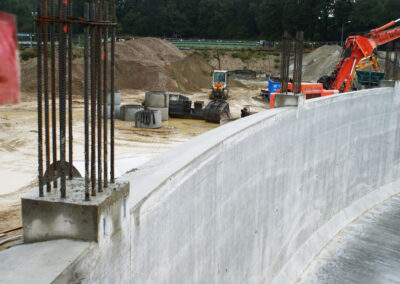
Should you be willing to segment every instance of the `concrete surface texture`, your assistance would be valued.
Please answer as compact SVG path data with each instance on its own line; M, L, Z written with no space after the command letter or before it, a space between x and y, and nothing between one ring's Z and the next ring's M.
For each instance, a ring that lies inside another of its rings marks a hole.
M195 283L258 283L262 282L289 283L295 281L312 257L339 231L348 223L381 200L392 194L396 187L381 188L398 180L400 176L400 128L399 121L400 89L383 88L305 101L297 109L287 108L257 114L202 135L148 163L141 170L123 177L135 184L135 192L129 204L134 220L131 224L132 268L132 277L139 282L179 282L182 278ZM352 207L360 199L362 204ZM369 194L377 197L371 201Z
M44 197L39 197L37 192L33 192L22 198L22 208L23 230L24 242L40 242L50 240L67 238L80 240L101 242L104 237L106 229L112 235L121 230L121 220L126 213L125 201L129 193L129 183L117 182L111 185L103 192L91 197L89 201L85 201L85 180L81 178L67 181L68 192L65 199L60 199L60 193L57 189L51 192L45 192Z
M241 119L205 133L140 166L137 170L124 175L121 180L130 181L130 193L127 203L127 217L122 219L121 231L103 244L94 246L66 269L64 280L91 283L98 281L114 283L130 281L140 283L294 283L313 258L335 235L354 219L389 197L399 192L400 171L400 86L392 88L373 89L299 102L299 107L273 109ZM6 260L0 252L0 262Z
M298 283L367 283L400 283L400 211L400 196L398 195L378 206L347 227L329 243L318 256L299 280Z
M65 271L68 266L90 248L90 243L86 242L69 240L56 240L51 241L19 246L14 247L1 252L1 259L6 261L2 261L0 267L0 283L11 283L15 284L36 283L50 283Z
M287 94L276 94L275 97L275 107L280 107L293 106L297 106L298 104L298 99L299 101L298 95L296 95L293 93L289 93Z

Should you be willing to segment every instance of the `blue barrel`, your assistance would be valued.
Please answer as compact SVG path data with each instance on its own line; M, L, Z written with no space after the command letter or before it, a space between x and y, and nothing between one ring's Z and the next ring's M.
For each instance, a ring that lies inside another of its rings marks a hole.
M270 99L270 95L271 93L275 93L278 90L280 90L280 82L276 82L272 81L269 77L268 80L268 92L267 97L268 95L268 100Z

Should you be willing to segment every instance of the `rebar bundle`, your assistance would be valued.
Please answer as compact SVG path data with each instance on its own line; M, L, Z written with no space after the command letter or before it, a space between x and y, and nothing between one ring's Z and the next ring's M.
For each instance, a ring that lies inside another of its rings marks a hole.
M294 63L293 80L293 93L297 94L301 92L302 71L303 46L304 36L304 32L300 31L299 31L297 32L296 32L295 53Z
M114 183L114 108L115 28L116 24L115 9L115 3L110 4L106 1L93 1L84 4L84 18L72 17L72 0L44 0L37 0L37 16L34 20L37 27L37 79L38 123L38 168L39 196L44 196L44 184L48 192L57 187L59 178L61 198L67 198L66 177L74 179L73 152L73 83L72 79L73 57L73 51L72 30L74 25L82 25L84 30L84 134L85 178L85 200L90 200L90 195L94 196L108 186L108 176L112 177L109 182ZM111 107L110 122L107 113L107 96L110 92ZM110 161L111 168L108 174L108 149L109 145L111 154ZM58 69L56 69L56 46L58 46ZM107 134L109 126L111 133L110 141ZM110 54L108 54L108 45L112 46ZM42 168L45 160L45 174ZM57 128L57 108L59 120ZM45 144L45 153L43 153L43 144ZM50 114L50 98L51 100L51 117ZM58 82L58 92L55 88ZM68 141L68 156L66 145ZM50 38L50 53L49 50L49 36ZM50 73L49 70L49 57L50 59ZM112 65L109 70L108 64ZM59 154L60 160L56 159Z
M387 44L386 49L385 68L385 76L387 80L391 79L391 55L393 48L393 42L391 42Z
M287 31L285 31L282 38L281 53L281 65L280 72L281 90L280 90L282 94L287 94L288 90L289 74L290 52L290 37Z
M387 44L386 50L385 71L385 76L386 80L399 80L400 78L400 58L399 54L400 50L400 41L394 41L396 42L391 42Z
M399 68L400 68L399 64L400 58L399 54L400 48L400 43L398 40L396 43L395 41L394 55L393 72L393 80L399 80L400 76Z
M281 94L287 94L289 87L289 73L290 59L292 50L293 40L294 42L294 58L293 81L293 85L292 92L296 94L301 93L302 69L303 48L304 38L304 32L300 31L296 32L296 36L295 40L285 31L282 37L281 52L280 84L281 82L280 91Z

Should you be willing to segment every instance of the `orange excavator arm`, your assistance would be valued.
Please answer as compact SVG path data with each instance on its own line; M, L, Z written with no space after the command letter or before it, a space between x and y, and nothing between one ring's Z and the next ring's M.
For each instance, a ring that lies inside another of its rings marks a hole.
M352 84L353 79L352 75L357 65L363 58L371 56L376 47L400 38L400 27L396 27L388 30L387 29L397 24L400 20L398 19L378 28L374 29L363 35L350 36L346 41L342 56L339 62L331 76L322 77L319 82L324 84L325 89L333 89L342 92L347 92Z

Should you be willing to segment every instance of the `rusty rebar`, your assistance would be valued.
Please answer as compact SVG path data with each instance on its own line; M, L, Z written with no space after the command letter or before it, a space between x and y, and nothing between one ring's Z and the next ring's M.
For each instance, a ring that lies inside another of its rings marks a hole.
M89 56L88 52L89 48L89 29L88 25L85 25L84 30L84 36L85 34L84 43L84 129L85 135L84 139L85 139L84 143L85 167L85 200L88 201L90 200L90 193L89 186L90 182L89 173L89 75L88 77L89 69L88 64ZM84 7L84 15L85 21L89 21L89 4L85 2Z
M293 82L293 93L297 94L302 92L301 91L302 71L303 46L304 34L302 31L297 31L299 32L296 32L295 55L294 61Z
M60 117L59 115L60 138L60 165L61 187L61 198L66 198L66 168L65 163L66 157L65 153L66 147L66 106L66 66L66 34L68 28L66 24L60 23L59 26L59 109ZM66 19L66 5L63 0L59 0L59 15L60 19Z
M114 172L115 174L114 163L115 156L114 149L115 144L114 141L114 132L115 104L114 106L115 92L114 80L115 74L115 24L111 27L112 34L111 35L111 63L110 61L111 66L110 83L111 105L110 109L111 113L110 118L110 125L111 123L110 130L110 182L113 183L115 182L115 177ZM114 24L116 23L116 6L114 2L111 5L111 22Z
M103 128L104 126L103 133L104 138L103 143L103 170L104 188L108 188L108 107L107 94L108 96L107 87L107 75L108 69L107 71L108 47L108 27L103 27L103 35L104 45L103 50L104 48L103 69ZM108 8L109 10L108 2L104 2L104 13L103 20L106 21L108 20Z
M49 112L49 103L48 80L48 23L43 23L43 34L44 38L43 49L43 79L44 97L45 115L44 113L45 123L45 148L46 170L46 186L47 192L51 192L50 171L50 135ZM43 7L42 12L43 16L47 16L47 11L48 9L47 4L47 0L43 1Z
M73 179L73 107L72 102L73 104L72 95L72 57L73 53L72 47L73 49L72 36L72 24L67 24L68 32L68 89L68 112L69 140L68 138L69 146L69 179ZM72 18L72 0L68 0L67 14L67 18Z
M38 113L38 176L39 194L40 198L44 196L43 187L43 141L42 108L42 47L42 41L41 36L42 30L41 32L42 27L40 23L36 21L36 29L37 35L36 33L37 45L37 91ZM41 0L37 0L37 17L41 17Z
M52 177L47 176L47 190L51 191L51 178L54 182L54 187L57 186L57 176L61 176L61 198L66 198L66 174L73 178L73 123L72 76L73 56L72 23L84 24L85 41L84 58L84 81L85 157L85 200L90 200L90 183L91 185L91 194L96 196L97 190L101 192L103 188L108 186L108 148L110 144L111 160L110 182L114 182L114 110L115 88L114 84L115 60L115 2L111 7L111 14L112 22L109 21L108 2L93 1L89 4L85 2L84 18L72 18L72 0L58 0L58 16L54 16L56 4L54 0L37 0L38 8L38 16L34 21L38 28L37 34L38 62L37 66L38 80L37 89L38 111L38 161L39 195L44 196L43 187L43 98L44 100L44 112L46 152L46 174L54 173ZM57 135L57 112L55 50L56 42L55 29L58 25L58 89L59 111L59 132ZM111 139L108 145L108 111L107 105L108 87L108 76L110 76L111 110ZM67 114L68 118L69 168L66 167L66 156ZM108 42L109 28L111 28L111 45L110 72L108 66ZM51 87L51 103L52 139L50 139L50 117L49 76ZM50 66L51 70L49 75L48 58L48 29L50 29ZM57 161L57 137L59 141L60 161ZM51 168L51 158L53 158L53 168Z
M391 67L391 51L393 47L393 42L391 42L387 44L386 49L385 68L385 76L386 80L390 80L391 78L391 73L390 75Z
M38 21L42 22L40 23L49 22L68 24L80 24L85 25L88 23L86 22L85 22L83 18L73 18L61 19L58 17L53 17L55 18L49 17L43 17L39 19L36 20ZM95 21L90 23L91 26L112 26L116 24L114 24L110 22L104 21ZM66 1L68 0L64 0Z
M102 62L101 58L102 54L102 46L101 42L102 36L102 30L101 26L96 26L96 50L97 82L97 128L98 126L97 133L97 152L98 156L97 161L97 174L98 178L97 184L98 188L98 192L103 192L102 170L103 172L102 163L102 155L103 151L102 146L102 126L103 128L102 119L102 105L103 101L102 98L103 96L101 79L102 75ZM101 21L102 19L102 2L97 1L96 8L96 22Z
M57 135L56 100L56 87L55 80L56 82L55 59L55 25L52 21L50 28L51 28L50 32L51 56L50 54L51 62L51 97L52 105L51 109L52 113L52 153L53 157L52 162L53 186L55 189L58 185L57 179L55 176L57 170L56 166L57 160ZM51 0L50 9L50 13L51 17L54 17L55 11L54 0Z
M95 27L91 26L90 30L91 36L90 68L91 82L90 92L91 100L91 192L92 196L96 196L96 77L95 54ZM90 4L90 22L95 20L96 7L93 1Z
M398 61L399 57L400 41L399 43L398 41L394 43L394 56L393 73L393 80L398 80L399 68L399 66Z
M288 32L285 31L282 38L281 55L281 70L280 74L281 88L280 93L283 94L287 94L288 90L289 72L290 51L289 36Z

